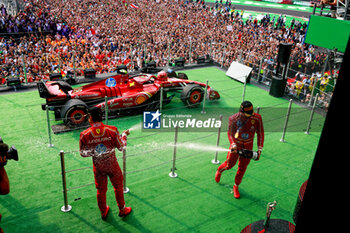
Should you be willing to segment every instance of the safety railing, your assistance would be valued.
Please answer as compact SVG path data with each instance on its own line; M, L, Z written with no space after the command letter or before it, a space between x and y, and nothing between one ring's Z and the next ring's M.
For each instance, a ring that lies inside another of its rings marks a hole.
M122 168L124 179L123 183L124 189L124 193L128 193L131 184L127 183L127 176L129 175L163 167L167 165L170 167L169 177L174 178L179 177L179 166L178 162L191 157L205 154L208 158L208 162L211 161L212 164L220 164L218 156L219 152L227 152L229 144L220 145L221 134L222 128L220 127L217 132L213 132L194 138L188 139L181 137L180 141L178 134L182 132L175 126L173 133L173 142L167 140L172 138L168 136L162 144L158 146L156 142L151 145L145 145L148 149L134 147L131 152L127 152L127 147L122 150ZM307 129L303 132L308 135L314 118L314 111L316 106L318 94L311 109L296 108L298 109L292 112L292 99L289 100L288 107L285 107L286 103L282 103L268 107L257 107L255 111L264 115L264 111L270 111L279 107L285 110L285 114L282 113L275 117L264 120L264 125L274 124L278 121L284 122L282 128L278 131L282 132L280 142L286 142L287 131L292 129L296 125L290 124L290 117L294 118L301 114L304 115L304 121L294 121L293 124L302 125ZM62 150L60 151L61 163L61 170L63 189L63 200L64 204L60 210L66 212L70 211L72 207L68 204L68 191L74 190L93 185L94 183L81 184L73 187L67 187L67 179L66 175L84 170L91 170L92 166L88 166L66 170L64 163L66 155L80 156L79 150L66 152ZM140 166L140 162L138 166L131 166L135 169L127 169L127 164L140 160L140 156L154 156L161 154L160 162L146 167ZM143 134L138 136L129 136L128 141L132 142L136 145L137 141L154 136L163 132L152 132ZM210 139L214 142L216 137L216 144L208 145L207 140ZM184 148L188 153L181 152L179 157L179 149ZM221 114L220 119L221 123L224 120ZM265 135L273 132L267 131ZM134 116L125 118L128 119L133 118ZM306 119L305 114L310 116ZM204 139L207 142L201 143ZM214 159L209 159L214 155ZM190 150L198 150L195 152Z
M180 176L181 170L182 162L194 156L198 156L204 154L207 156L208 163L219 164L221 152L226 152L229 145L221 139L226 136L222 132L223 128L219 128L216 133L215 131L199 135L196 132L196 138L190 138L191 134L186 133L185 136L176 136L174 129L173 136L168 132L165 142L161 146L154 143L148 144L141 148L135 146L124 150L122 158L123 162L123 173L125 176L124 187L126 192L132 189L132 179L128 179L129 175L137 176L141 173L155 169L169 167L171 177ZM257 108L256 112L260 112L263 116L266 135L277 132L281 133L281 142L288 141L288 133L293 132L309 134L317 121L322 121L323 117L314 114L316 109L319 97L316 97L310 106L303 108L291 104L294 100L288 102L284 101L271 106L262 106ZM80 157L79 150L72 150L63 150L60 152L61 160L61 168L64 205L61 211L69 211L71 208L68 201L68 192L74 190L79 191L79 189L93 185L92 181L85 184L77 184L76 181L70 183L70 175L85 171L91 171L91 165L66 167L65 162L74 158ZM213 88L220 83L222 88L217 90L224 98L228 98L237 105L242 101L244 89L244 83L235 87L229 87L234 81L228 78L224 80L211 80L207 82ZM61 136L58 142L54 141L59 138L51 136L51 126L54 120L47 107L47 112L40 118L38 118L32 123L37 124L42 124L45 119L46 114L47 128L49 135L45 137L45 133L40 132L40 139L48 141L49 148L57 148L57 145L62 148L71 138L64 139ZM127 140L133 144L137 144L137 141L154 136L158 136L163 132L149 132L143 131L135 136L131 135ZM194 152L186 149L189 143L194 144L204 142L206 146L210 146L210 150ZM200 115L209 114L213 105L208 102L203 103L197 108L193 110ZM118 122L130 122L134 124L136 122L142 127L140 120L140 115L135 115L118 118ZM147 163L147 167L142 164L135 165L135 161L139 160L141 155L157 158L153 164ZM162 107L162 113L174 112L178 112L188 107L174 105L171 108L167 105ZM226 114L224 118L220 116L220 121L228 121ZM39 104L34 104L25 107L33 107L37 108ZM278 129L271 129L271 125L277 125ZM16 133L20 133L27 129L19 129ZM177 134L181 134L182 130L177 128ZM250 89L246 89L245 94L249 95ZM274 112L278 112L274 115L270 115ZM81 128L77 131L81 131L84 128ZM108 112L108 108L103 109ZM202 112L204 107L205 113ZM212 142L208 144L208 140ZM40 143L44 146L45 143Z

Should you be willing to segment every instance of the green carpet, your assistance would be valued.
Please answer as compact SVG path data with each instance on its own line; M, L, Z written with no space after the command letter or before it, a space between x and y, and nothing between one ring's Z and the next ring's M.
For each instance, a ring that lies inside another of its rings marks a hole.
M271 97L266 91L248 83L246 90L246 99L252 101L255 107L260 106L265 126L265 146L260 161L252 161L240 186L241 198L237 201L231 193L236 167L223 173L220 184L214 182L215 172L218 166L210 163L216 153L207 151L189 150L178 147L176 165L178 177L170 179L169 175L172 165L173 148L167 145L174 141L174 132L148 132L144 130L132 131L128 141L127 154L127 187L131 190L125 197L127 204L133 208L133 212L124 219L119 219L113 189L109 182L107 201L111 208L107 221L101 221L96 199L96 190L93 183L92 163L90 158L82 158L77 152L80 131L52 135L53 148L48 147L49 140L47 128L46 114L39 105L44 102L39 96L36 90L19 93L0 95L1 119L0 134L6 143L17 147L19 154L19 162L9 161L6 167L11 183L10 195L0 196L0 212L3 216L0 226L7 232L177 232L238 232L250 223L264 218L267 203L276 200L278 204L271 217L278 218L293 222L292 217L300 186L307 179L317 146L324 119L315 113L312 129L309 135L304 133L311 112L293 103L288 130L285 137L286 143L280 142L288 101L282 98ZM189 78L204 82L209 79L209 84L221 94L221 100L206 103L205 109L208 115L224 114L224 122L230 112L234 113L242 100L243 84L230 79L218 68L205 68L185 71ZM184 132L179 130L178 141L183 142L187 141L204 145L216 145L217 132ZM67 173L68 201L72 208L72 212L64 213L59 209L63 206L62 184L59 153L61 149L68 153L65 155L66 171L85 168ZM184 108L182 102L174 96L173 102L164 107L163 114L178 113L201 115L202 106L194 109ZM140 123L142 119L140 115L109 120L109 124L115 125L122 131ZM227 135L224 128L220 140L220 145L227 148L228 143ZM222 163L226 157L226 152L219 152L218 158ZM121 152L117 156L122 167ZM59 123L51 120L51 125ZM53 112L49 116L53 120Z

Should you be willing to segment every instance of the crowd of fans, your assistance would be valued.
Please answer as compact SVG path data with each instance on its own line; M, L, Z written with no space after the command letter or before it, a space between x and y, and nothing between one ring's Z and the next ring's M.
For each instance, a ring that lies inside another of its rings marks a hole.
M64 75L69 71L75 70L77 76L82 75L85 69L94 69L97 74L115 71L117 65L124 64L131 70L138 69L150 61L154 61L157 66L167 66L170 59L182 57L188 62L194 63L199 56L209 55L224 67L229 67L232 61L239 61L255 68L261 67L262 77L267 78L275 68L279 43L293 43L290 66L290 70L311 74L321 70L325 60L326 54L316 52L312 46L302 43L306 28L306 24L294 19L286 26L286 16L272 17L267 13L261 20L251 17L243 19L243 11L235 10L230 0L225 3L219 2L213 5L206 5L204 1L182 0L141 0L133 2L125 0L118 1L100 0L25 0L24 9L12 16L6 13L6 9L2 6L0 10L0 77L16 76L29 82L48 78L50 73L60 72Z

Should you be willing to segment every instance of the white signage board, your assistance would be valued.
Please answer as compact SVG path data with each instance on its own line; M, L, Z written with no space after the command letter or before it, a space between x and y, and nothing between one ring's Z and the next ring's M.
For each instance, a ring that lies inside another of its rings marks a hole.
M252 68L250 67L237 62L233 61L230 66L226 73L226 75L240 82L245 83L246 81L246 79L252 70Z

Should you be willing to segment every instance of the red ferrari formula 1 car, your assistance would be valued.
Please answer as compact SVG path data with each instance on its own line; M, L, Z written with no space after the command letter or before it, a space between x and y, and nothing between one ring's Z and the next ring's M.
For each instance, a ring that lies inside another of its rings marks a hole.
M129 114L134 114L143 111L149 111L159 109L161 99L163 100L162 104L166 104L170 102L173 95L168 96L167 93L176 92L181 92L181 98L184 104L190 107L198 106L204 97L204 92L206 84L200 82L188 80L186 75L182 75L183 78L177 77L170 77L163 71L156 76L149 74L142 74L130 76L126 73L121 72L117 75L79 87L73 88L67 82L61 81L55 81L39 82L37 85L40 97L46 99L46 104L41 105L44 111L47 105L49 110L54 111L56 120L63 120L64 124L70 127L77 127L86 124L87 120L87 111L89 107L96 106L105 111L106 101L108 106L108 116L113 116L124 113ZM220 98L219 93L208 86L207 89L207 97L211 100ZM161 98L161 87L163 87L163 98Z

